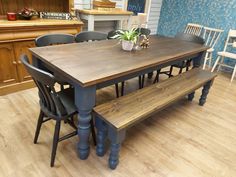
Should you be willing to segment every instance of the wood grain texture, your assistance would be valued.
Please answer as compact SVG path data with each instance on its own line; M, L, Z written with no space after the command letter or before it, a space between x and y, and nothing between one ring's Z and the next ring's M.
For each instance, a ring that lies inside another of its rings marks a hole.
M19 12L25 7L32 8L36 10L37 11L57 12L69 12L69 7L70 5L69 0L59 0L61 1L53 0L49 0L51 1L45 0L39 0L41 1L33 0L22 0L24 1L18 0L0 0L0 15L4 15L8 12Z
M130 11L118 10L111 11L107 10L97 10L93 9L91 10L79 10L78 9L79 13L89 15L131 15L134 13ZM74 10L76 10L75 8Z
M190 103L185 99L181 100L169 107L139 124L131 128L127 132L127 137L122 145L120 163L116 170L112 171L107 167L108 153L102 158L97 156L91 140L91 152L89 158L84 161L78 159L76 153L77 136L72 138L59 144L57 154L55 167L51 168L49 163L50 159L51 145L52 137L55 124L49 121L42 128L42 133L39 138L39 145L33 145L33 139L39 110L37 89L31 89L0 97L0 115L1 119L0 138L0 176L5 177L92 177L141 177L145 176L150 177L236 177L236 114L235 110L236 102L236 82L229 84L230 75L225 75L219 74L212 87L208 99L207 104L203 107L199 106L197 99ZM97 91L97 104L102 104L115 98L114 89L114 85ZM138 78L126 82L125 88L126 94L138 89ZM72 129L66 125L62 125L61 135L71 131ZM196 98L200 98L201 90L198 90L195 95ZM153 80L146 80L146 84L152 84ZM166 79L166 76L161 75L160 80Z
M137 51L128 52L122 50L120 45L117 40L112 40L98 41L86 43L74 44L36 48L32 48L30 49L35 56L62 74L67 76L70 79L81 84L84 87L93 85L118 78L130 74L163 64L169 62L173 61L202 52L208 49L207 47L197 44L165 37L150 36L150 48Z
M64 33L73 34L79 33L82 27L82 23L80 21L56 20L46 20L42 20L18 21L11 22L4 20L0 20L0 73L0 95L3 95L7 93L11 93L15 91L33 87L32 82L28 83L31 78L19 60L19 56L24 53L28 55L29 58L31 58L31 53L28 49L31 47L35 47L34 40L38 36L50 33Z
M157 112L161 110L172 103L196 90L201 87L207 82L214 79L217 75L208 71L196 68L177 76L171 78L164 81L142 89L114 100L105 104L99 105L94 108L94 112L102 119L117 130L124 129L135 124L148 116Z
M47 27L53 26L55 29L55 26L64 26L69 25L67 26L78 25L83 25L83 22L78 20L59 20L47 19L43 19L35 18L37 19L27 20L22 20L12 21L4 20L0 20L0 29L2 33L3 31L1 30L5 30L8 29L15 30L13 29L19 27L23 28L27 27L27 28L31 27L35 28L40 27ZM19 31L19 28L18 29Z

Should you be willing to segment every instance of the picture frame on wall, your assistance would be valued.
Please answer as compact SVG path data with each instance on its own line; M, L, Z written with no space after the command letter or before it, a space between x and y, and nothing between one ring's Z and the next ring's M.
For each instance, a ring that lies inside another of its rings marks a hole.
M128 0L127 9L129 11L131 11L135 14L133 15L137 15L139 13L144 13L145 11L146 0Z

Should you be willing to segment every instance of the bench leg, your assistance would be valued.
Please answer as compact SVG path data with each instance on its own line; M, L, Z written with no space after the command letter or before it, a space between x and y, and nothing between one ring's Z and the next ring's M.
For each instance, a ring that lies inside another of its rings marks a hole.
M106 152L105 144L107 137L107 132L108 132L107 128L107 124L99 118L97 117L96 116L95 123L97 130L97 139L96 154L101 157L102 155L103 157Z
M193 100L195 93L196 92L193 92L188 95L188 100L191 101Z
M210 81L209 81L204 85L202 90L202 94L199 101L199 105L202 106L205 104L207 97L207 96L209 92L209 90L213 82L213 80L212 80Z
M126 131L124 130L123 130L119 132L115 131L113 128L109 127L108 134L108 136L111 142L110 150L109 161L109 165L110 169L115 169L117 166L119 162L119 155L121 144L121 142L125 139L125 135Z

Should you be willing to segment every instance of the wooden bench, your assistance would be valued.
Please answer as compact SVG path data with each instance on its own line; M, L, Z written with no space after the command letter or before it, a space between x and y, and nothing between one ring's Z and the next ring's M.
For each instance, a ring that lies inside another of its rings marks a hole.
M111 169L115 169L118 164L119 160L119 152L121 144L125 137L126 131L128 128L149 117L159 111L163 109L172 103L187 95L188 95L188 100L192 101L194 97L195 90L203 86L202 94L199 101L199 105L203 106L206 101L207 95L212 84L214 79L217 75L214 73L197 68L196 68L189 71L161 82L142 89L129 94L106 103L99 105L94 108L95 120L97 131L97 143L96 152L98 156L103 156L105 153L105 143L107 136L111 143L110 148L109 165Z

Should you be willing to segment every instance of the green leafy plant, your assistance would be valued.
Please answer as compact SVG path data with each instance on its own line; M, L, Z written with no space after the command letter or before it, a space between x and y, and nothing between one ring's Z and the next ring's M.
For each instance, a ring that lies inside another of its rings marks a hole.
M121 30L117 30L116 32L116 36L115 34L112 38L121 40L122 42L122 40L129 41L133 42L135 45L138 39L139 33L138 33L136 28L131 28L133 29L125 31Z

